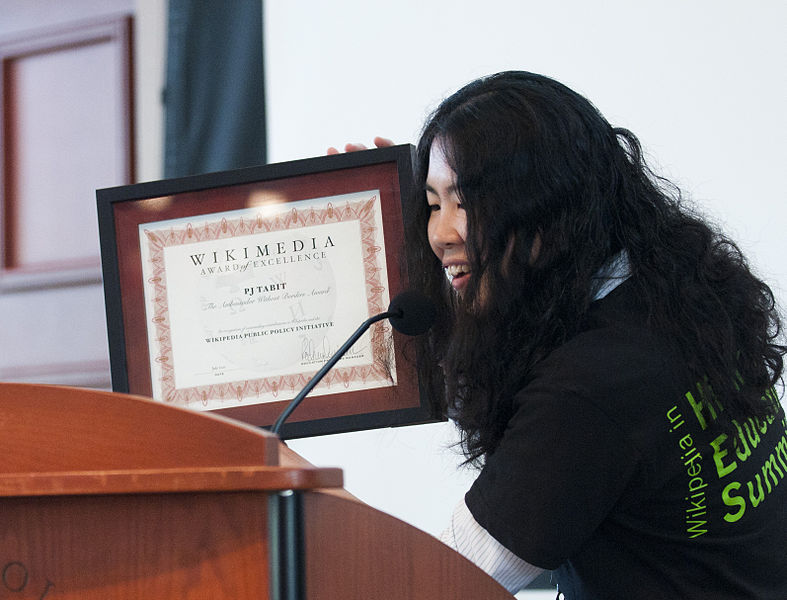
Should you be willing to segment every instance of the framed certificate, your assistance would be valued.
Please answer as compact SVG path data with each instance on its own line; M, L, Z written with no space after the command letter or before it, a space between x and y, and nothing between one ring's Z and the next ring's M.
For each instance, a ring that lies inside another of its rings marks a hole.
M366 319L387 310L390 299L407 287L407 267L403 258L402 204L412 197L412 146L404 145L231 171L97 190L97 197L113 391L141 394L162 402L201 411L212 411L258 426L270 426L315 373ZM383 321L374 324L309 394L280 430L289 438L430 421L433 417L420 395L416 368L404 349L408 341Z

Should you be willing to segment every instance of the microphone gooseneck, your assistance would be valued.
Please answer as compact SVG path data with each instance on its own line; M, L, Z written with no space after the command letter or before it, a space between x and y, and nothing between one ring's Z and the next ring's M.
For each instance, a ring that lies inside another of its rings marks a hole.
M358 328L309 381L306 385L288 405L270 429L271 433L278 434L283 423L308 394L363 334L373 323L389 318L392 327L402 334L413 336L422 334L430 328L436 317L436 309L432 302L419 292L408 290L397 295L389 305L388 311L372 316L361 324Z

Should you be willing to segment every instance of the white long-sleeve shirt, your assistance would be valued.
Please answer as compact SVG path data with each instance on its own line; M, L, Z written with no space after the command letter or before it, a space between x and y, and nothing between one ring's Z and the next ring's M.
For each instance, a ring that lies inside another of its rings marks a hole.
M450 524L440 536L441 541L453 548L491 576L513 594L526 586L541 573L543 569L530 564L518 557L492 537L484 528L475 521L463 500L456 507L452 515Z

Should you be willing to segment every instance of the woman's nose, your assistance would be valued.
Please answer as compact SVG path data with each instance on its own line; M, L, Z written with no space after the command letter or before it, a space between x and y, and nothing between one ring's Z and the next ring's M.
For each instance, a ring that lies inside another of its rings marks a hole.
M440 210L432 218L430 237L433 245L440 247L447 247L463 243L463 240L460 229L460 224L456 214L451 214L451 210Z

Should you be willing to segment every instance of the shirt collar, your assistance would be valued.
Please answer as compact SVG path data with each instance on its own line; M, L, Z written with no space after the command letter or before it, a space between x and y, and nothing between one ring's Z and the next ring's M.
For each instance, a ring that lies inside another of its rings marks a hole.
M623 250L616 255L604 264L594 276L591 286L592 298L593 301L599 300L603 298L611 292L631 276L631 267L627 251Z

